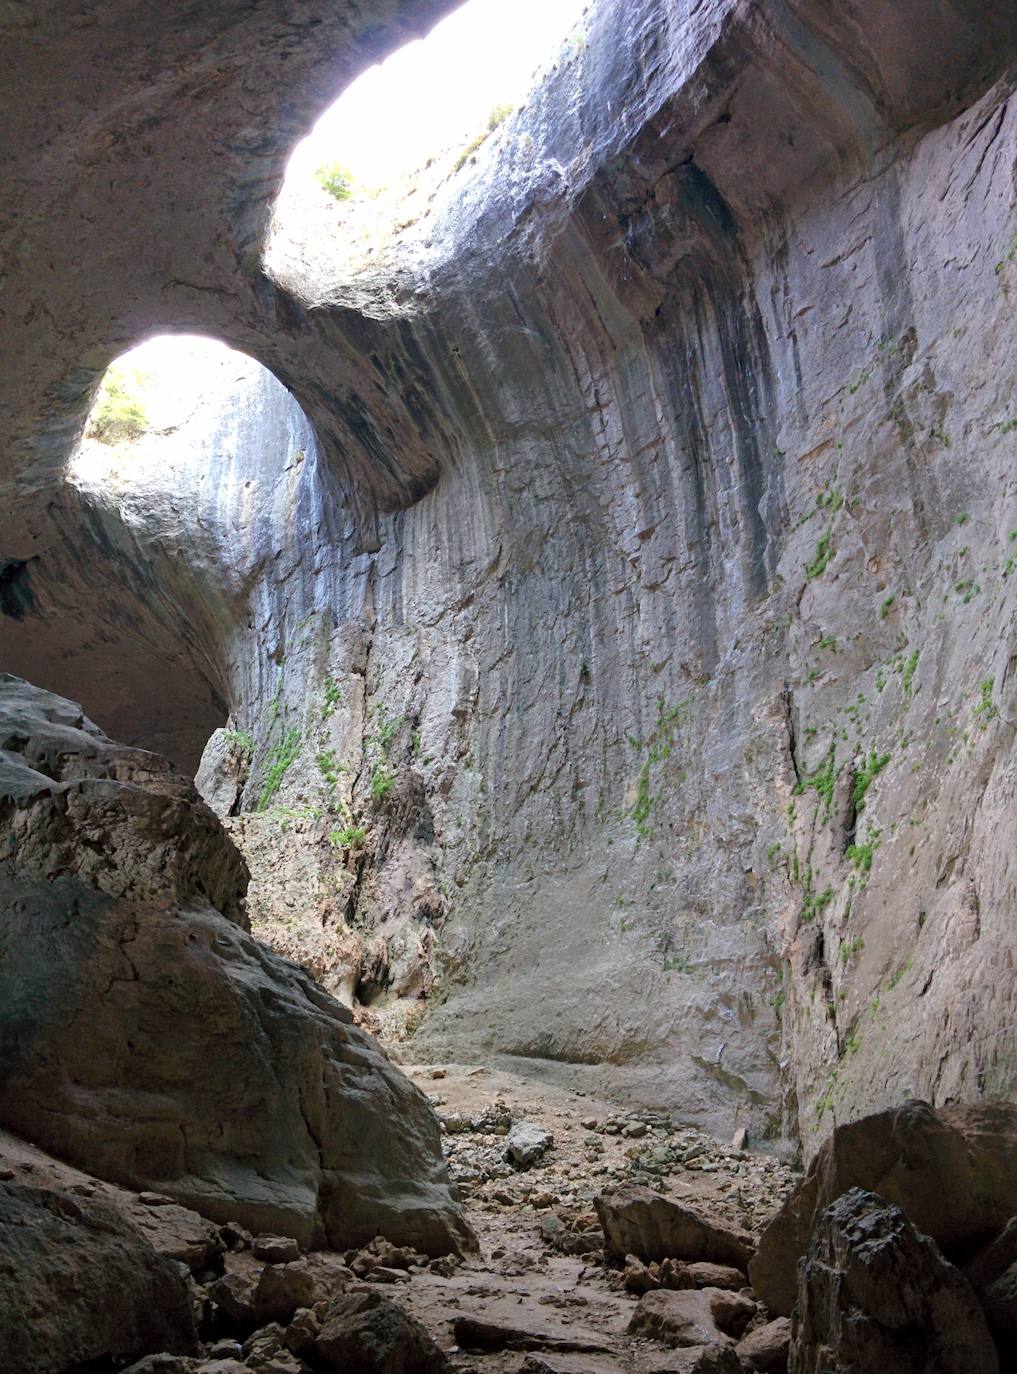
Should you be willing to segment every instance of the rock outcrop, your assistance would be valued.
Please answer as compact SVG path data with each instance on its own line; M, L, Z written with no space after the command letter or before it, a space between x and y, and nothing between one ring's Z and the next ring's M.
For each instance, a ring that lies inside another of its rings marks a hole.
M228 919L247 929L243 905L249 877L245 861L190 782L156 754L115 744L87 719L79 706L6 674L0 674L0 801L3 805L4 846L0 851L0 880L15 884L32 875L37 882L70 880L113 900L208 903Z
M876 1114L837 1128L815 1155L801 1184L790 1194L763 1233L748 1272L756 1292L774 1313L789 1316L796 1301L799 1259L805 1254L822 1212L852 1187L871 1192L900 1207L913 1227L933 1239L951 1260L968 1260L977 1248L1004 1230L1017 1198L1017 1106L1010 1103L985 1103L937 1109L917 1100L894 1110Z
M161 760L116 748L70 704L6 677L0 681L3 721L3 802L0 812L0 1123L99 1177L161 1192L211 1217L342 1247L366 1242L379 1233L433 1254L469 1246L472 1240L442 1160L438 1122L426 1098L388 1061L373 1038L352 1024L352 1016L299 969L260 945L229 912L243 908L243 862L188 783L173 778Z
M971 1374L973 1370L996 1374L1000 1365L983 1313L966 1278L945 1260L935 1243L915 1230L900 1209L861 1189L851 1189L821 1214L799 1276L798 1303L792 1325L789 1374L821 1374L828 1369L891 1370L904 1374Z
M116 1208L103 1201L54 1190L0 1181L0 1344L4 1369L12 1374L49 1374L77 1368L115 1368L114 1361L126 1361L151 1352L195 1353L197 1342L191 1298L183 1266L157 1253L148 1239Z

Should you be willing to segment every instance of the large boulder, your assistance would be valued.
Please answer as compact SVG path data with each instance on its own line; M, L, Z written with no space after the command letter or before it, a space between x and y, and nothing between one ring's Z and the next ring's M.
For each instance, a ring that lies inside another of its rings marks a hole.
M935 1109L919 1100L837 1127L813 1158L802 1181L763 1232L749 1272L754 1289L773 1314L790 1315L796 1299L798 1261L806 1251L819 1213L851 1187L864 1188L899 1206L918 1229L935 1240L948 1258L962 1259L1002 1229L1014 1211L1017 1194L1017 1104L989 1102Z
M10 1133L0 1130L0 1178L19 1184L67 1194L77 1199L94 1198L124 1215L132 1227L163 1257L182 1263L202 1283L222 1273L226 1247L220 1227L197 1213L172 1202L168 1197L146 1192L138 1194L100 1180L65 1163Z
M631 1317L628 1328L629 1335L647 1337L675 1347L692 1347L731 1343L741 1337L756 1311L756 1305L747 1297L729 1291L706 1288L702 1290L652 1291L643 1295Z
M788 1364L791 1323L787 1317L778 1317L754 1330L737 1343L736 1350L743 1367L757 1374L786 1374Z
M645 1262L674 1258L691 1261L706 1261L746 1271L753 1251L753 1239L748 1232L639 1185L627 1185L597 1196L595 1206L604 1233L605 1248L610 1255L621 1260L632 1254Z
M1004 1364L1017 1368L1017 1217L1012 1217L1000 1234L974 1256L964 1268L965 1274L975 1289Z
M998 1358L984 1316L969 1281L945 1259L934 1241L916 1231L900 1209L856 1187L827 1207L819 1217L809 1250L799 1269L798 1302L792 1322L789 1374L824 1374L828 1371L890 1371L900 1374L998 1374Z
M79 1197L67 1192L0 1182L0 1364L5 1374L59 1374L76 1367L115 1368L115 1363L159 1351L189 1354L197 1349L186 1267L158 1253L121 1210L104 1199Z
M210 812L144 755L153 783L132 770L130 782L118 781L118 750L87 723L51 719L77 710L12 679L3 679L0 699L36 706L25 729L5 718L0 840L0 1123L98 1177L162 1193L212 1218L347 1249L380 1235L434 1255L474 1245L442 1158L439 1124L425 1096L389 1062L373 1038L353 1025L351 1015L298 967L272 954L229 916L243 886L206 871L206 857L217 853L228 869L231 849ZM106 777L78 777L102 766Z

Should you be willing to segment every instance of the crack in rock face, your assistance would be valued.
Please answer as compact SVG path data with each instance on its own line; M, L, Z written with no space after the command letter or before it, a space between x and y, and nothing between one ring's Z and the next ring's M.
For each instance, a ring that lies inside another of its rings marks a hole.
M682 1122L689 1130L827 1164L778 1219L779 1266L753 1282L777 1318L807 1299L800 1322L738 1333L761 1360L824 1361L823 1331L854 1320L814 1276L799 1298L792 1269L815 1233L845 1273L857 1273L859 1213L829 1213L852 1187L864 1188L888 1254L924 1254L925 1220L852 1163L851 1128L873 1121L881 1179L897 1180L920 1114L985 1108L978 1143L1017 1082L1013 842L1017 695L1017 351L1014 347L1017 10L1002 0L903 3L596 0L521 105L457 162L436 162L382 235L301 207L282 177L288 153L344 80L441 17L441 1L305 4L291 23L270 3L170 8L0 5L9 170L1 223L0 922L1 1123L110 1184L167 1196L216 1220L346 1250L376 1239L429 1256L472 1248L432 1108L385 1056L482 1065ZM106 367L154 334L201 334L222 343L173 422L84 428ZM713 1307L661 1282L698 1258L653 1253L627 1269L649 1298L645 1331L715 1326ZM995 1340L1009 1339L1009 1260L973 1284ZM400 1325L386 1309L353 1303L328 1340ZM963 1197L959 1227L974 1250L1006 1226L997 1206L983 1229ZM597 1344L532 1350L526 1359L616 1358ZM737 1337L721 1330L700 1367L730 1367ZM17 1197L47 1251L49 1203ZM930 1259L924 1293L960 1287ZM619 1120L617 1134L639 1152L645 1122ZM329 1326L310 1303L298 1345ZM256 1359L302 1360L282 1339ZM900 1205L916 1239L879 1209Z

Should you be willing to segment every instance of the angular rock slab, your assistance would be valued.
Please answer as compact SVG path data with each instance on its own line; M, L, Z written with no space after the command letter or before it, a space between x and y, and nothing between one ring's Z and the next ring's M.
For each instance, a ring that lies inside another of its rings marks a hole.
M128 1359L159 1351L189 1354L197 1349L190 1295L184 1267L158 1254L119 1209L100 1199L75 1197L66 1192L0 1182L0 1366L6 1374L54 1374L95 1361Z
M162 756L113 742L83 714L79 705L0 672L0 800L11 805L0 827L0 881L34 872L42 878L73 876L113 897L207 903L247 929L244 901L249 879L246 863L218 820L201 799L190 780L176 773Z
M764 1230L749 1271L753 1288L772 1313L789 1316L796 1300L798 1260L805 1254L818 1215L847 1189L861 1187L899 1206L917 1229L934 1239L949 1257L971 1249L1001 1231L1017 1206L1017 1105L1006 1102L989 1102L935 1109L918 1100L895 1109L873 1114L837 1128L811 1160L805 1177Z
M222 1271L225 1246L219 1227L195 1212L152 1194L137 1194L103 1182L58 1160L10 1133L0 1130L0 1178L55 1193L68 1193L80 1204L82 1199L97 1197L100 1203L114 1207L160 1256L184 1264L202 1283Z
M454 1319L453 1330L457 1344L467 1349L488 1350L540 1351L597 1354L609 1348L609 1342L597 1332L583 1328L571 1328L540 1321L505 1319L497 1315L461 1314Z
M967 1278L945 1260L934 1241L916 1231L899 1207L886 1204L877 1195L853 1188L821 1213L807 1256L799 1268L798 1302L792 1322L789 1374L824 1374L828 1370L885 1371L904 1374L997 1374L1000 1364L985 1318Z
M648 1188L632 1185L599 1195L594 1202L604 1233L606 1251L622 1261L630 1254L646 1262L673 1258L691 1261L705 1261L734 1267L746 1273L753 1250L753 1238L746 1232L676 1201L659 1195Z
M646 1293L640 1300L629 1322L629 1335L647 1337L673 1347L686 1348L729 1344L742 1335L756 1311L756 1304L742 1295L723 1290L708 1289L658 1290Z

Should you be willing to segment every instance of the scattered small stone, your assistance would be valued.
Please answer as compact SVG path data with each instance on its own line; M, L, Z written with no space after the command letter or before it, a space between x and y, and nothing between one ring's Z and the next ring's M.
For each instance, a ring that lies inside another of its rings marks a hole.
M560 1199L556 1195L545 1190L532 1192L529 1196L528 1201L530 1205L536 1210L544 1209L556 1205Z
M364 1276L366 1282L373 1283L394 1284L408 1282L410 1277L407 1271L381 1265L377 1265Z
M547 1242L552 1243L566 1232L565 1224L560 1217L553 1213L548 1213L541 1217L539 1229L542 1238Z
M253 1333L243 1342L242 1349L245 1358L249 1358L253 1354L261 1357L274 1354L283 1348L283 1328L277 1323L269 1323Z
M236 1222L232 1221L224 1224L219 1228L221 1237L228 1250L235 1253L250 1249L253 1244L253 1238L250 1232Z
M288 1263L300 1259L300 1246L294 1238L269 1235L259 1235L253 1239L252 1247L254 1256L270 1264Z
M320 1323L314 1310L305 1308L296 1311L283 1336L285 1347L297 1356L302 1356L311 1349L320 1330Z
M451 1134L461 1134L473 1131L473 1123L470 1117L463 1113L456 1111L445 1115L440 1118L441 1124L444 1130Z
M654 1266L648 1266L636 1256L631 1254L626 1257L623 1278L624 1285L627 1291L640 1295L660 1287L659 1275L652 1272Z
M224 1339L214 1343L209 1347L207 1354L210 1359L224 1359L231 1358L238 1359L242 1357L242 1346L238 1341L231 1339Z
M521 1168L528 1168L540 1160L554 1144L553 1134L534 1122L520 1122L513 1126L508 1136L505 1149L505 1159Z
M245 1333L255 1326L254 1298L255 1280L250 1274L228 1273L208 1287L208 1296L217 1306L231 1328L238 1333Z
M350 1262L350 1267L358 1277L368 1278L380 1269L395 1271L400 1270L405 1271L415 1267L419 1268L428 1265L428 1258L410 1247L398 1247L389 1242L385 1237L377 1236L370 1243L355 1254Z

